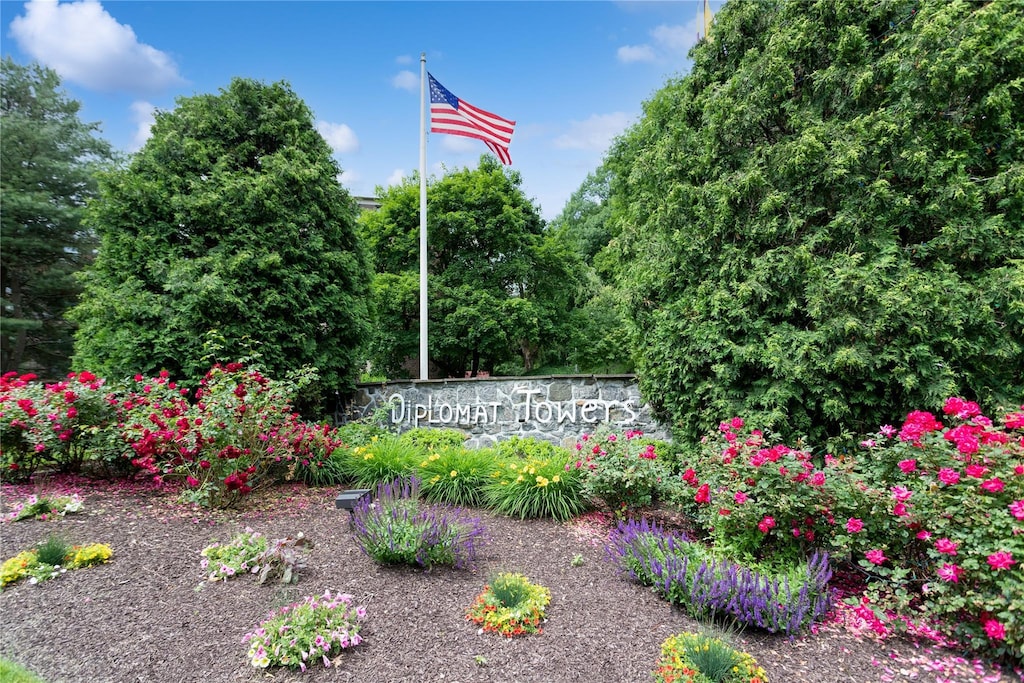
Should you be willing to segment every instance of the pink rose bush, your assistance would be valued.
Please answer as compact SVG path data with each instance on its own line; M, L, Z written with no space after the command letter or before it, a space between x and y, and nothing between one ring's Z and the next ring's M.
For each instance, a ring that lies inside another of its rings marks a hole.
M878 595L905 596L900 603L917 605L931 619L936 620L948 635L991 657L1024 661L1024 576L1019 563L1024 554L1024 409L1004 414L1001 426L983 414L976 403L955 397L946 401L941 417L922 411L911 412L897 434L874 434L866 455L850 467L850 475L863 487L868 507L864 514L864 531L845 540L848 550L865 552L875 547L884 550L898 569L878 568L868 559L861 564L876 577L873 586Z
M825 548L833 558L855 564L870 577L868 603L879 623L887 623L892 612L925 619L945 635L984 655L1019 663L1024 661L1024 486L1024 408L1005 414L999 424L983 414L976 403L951 397L939 416L925 411L911 411L900 427L886 426L861 441L860 452L812 457L810 450L771 442L760 430L746 429L740 417L721 424L717 433L704 439L702 455L683 481L695 490L696 516L718 549L734 557L765 560L805 557L814 548Z

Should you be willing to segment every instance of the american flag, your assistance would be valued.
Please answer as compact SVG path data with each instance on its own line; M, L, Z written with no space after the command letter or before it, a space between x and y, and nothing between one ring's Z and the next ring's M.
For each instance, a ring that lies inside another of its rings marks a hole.
M511 165L511 159L508 149L514 130L515 122L478 108L456 97L428 73L430 94L431 132L435 132L475 138L483 141L503 164Z

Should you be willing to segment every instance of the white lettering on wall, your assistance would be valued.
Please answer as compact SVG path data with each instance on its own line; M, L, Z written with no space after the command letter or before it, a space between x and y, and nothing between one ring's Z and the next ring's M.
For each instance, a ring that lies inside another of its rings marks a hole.
M544 394L542 389L518 389L504 403L497 401L482 403L434 403L432 397L425 403L410 403L403 394L396 392L387 397L391 405L390 416L392 424L410 424L417 428L422 422L431 425L479 425L497 423L499 408L505 407L512 420L522 423L561 424L567 422L572 424L608 422L614 410L624 415L621 424L633 423L639 418L635 399L617 400L589 399L554 402L535 398Z

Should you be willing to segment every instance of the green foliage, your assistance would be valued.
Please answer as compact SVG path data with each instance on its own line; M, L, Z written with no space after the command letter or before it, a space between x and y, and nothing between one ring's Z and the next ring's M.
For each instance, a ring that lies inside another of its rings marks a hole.
M62 317L81 291L72 275L91 259L96 237L80 225L86 201L95 194L94 172L113 156L109 143L97 137L99 123L84 123L78 118L80 103L67 97L56 71L33 64L24 67L6 56L0 65L0 124L3 130L3 144L0 148L0 235L3 245L0 255L0 374L30 367L51 380L65 374L69 365L73 329Z
M269 540L260 533L248 529L243 533L238 534L227 544L214 543L201 551L201 568L207 572L207 579L212 582L228 579L235 576L250 574L257 575L259 583L263 583L270 577L282 583L297 582L296 570L305 567L304 551L312 545L300 532L296 538L289 537Z
M4 658L0 658L0 680L10 683L45 683L43 679L37 676L25 668L11 661Z
M494 451L487 449L469 449L458 446L444 446L430 451L419 464L416 470L416 475L421 481L421 492L428 500L449 505L468 507L478 507L484 505L484 490L494 466Z
M99 198L90 205L86 222L100 234L101 244L95 263L85 274L82 300L72 313L80 326L76 338L75 363L113 377L167 370L193 387L213 361L243 357L254 349L267 372L280 377L295 366L315 366L320 372L318 387L333 390L350 386L359 372L358 351L368 331L369 270L355 230L356 207L337 181L339 169L326 142L315 129L312 112L285 83L268 85L238 78L218 94L181 98L173 110L158 113L151 137L127 168L101 176ZM211 360L203 342L212 333L224 340Z
M43 541L38 544L35 549L37 559L40 563L55 566L63 565L70 549L69 543L64 539L58 536L50 535Z
M499 443L496 449L498 455L484 490L486 505L499 513L524 519L529 518L548 517L560 521L568 520L587 509L587 501L583 494L580 473L569 464L576 462L568 450L543 441L515 438Z
M1019 4L897 0L879 3L727 3L716 17L715 38L695 46L691 74L670 83L646 103L644 118L618 142L606 161L612 173L613 239L606 256L615 260L628 305L642 393L690 440L696 441L724 415L739 414L792 440L801 435L817 443L849 433L867 433L886 418L960 393L992 407L1024 392L1024 191L1024 91L1019 84L1024 63L1024 7Z
M348 453L347 461L344 469L351 474L354 484L360 488L370 488L399 479L406 479L412 475L424 452L416 446L402 440L396 435L387 434L380 437L373 436L367 445L354 447Z
M736 650L723 640L703 634L685 632L671 636L662 643L661 654L654 676L657 683L669 683L682 680L700 681L710 683L766 683L767 675L750 654ZM691 671L697 671L702 678L689 678Z
M437 429L426 427L417 427L404 432L400 436L401 440L417 447L424 451L428 451L449 448L461 448L468 436L465 432L457 429Z
M581 286L579 261L567 242L545 231L537 210L521 191L519 173L505 170L492 158L484 156L477 169L453 171L428 183L430 356L445 375L459 377L518 359L527 372L548 354L561 354L568 331L564 324L567 311L573 307ZM378 320L368 353L373 368L393 376L403 376L405 360L418 353L419 229L418 204L419 179L414 177L381 193L381 209L361 216L360 229L377 269L373 289Z

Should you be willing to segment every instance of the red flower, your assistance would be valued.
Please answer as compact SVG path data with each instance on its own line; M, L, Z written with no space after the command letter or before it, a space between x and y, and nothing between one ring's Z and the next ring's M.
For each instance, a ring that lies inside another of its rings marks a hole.
M767 534L770 530L776 526L776 523L774 518L770 516L766 516L758 523L758 529L763 533Z
M988 619L983 622L983 626L988 637L994 640L1005 640L1006 636L1005 628L1003 624L993 619Z
M911 473L915 471L917 467L917 461L914 459L907 459L898 462L898 466L900 470L904 473Z
M875 565L882 565L886 560L883 551L879 549L873 549L866 552L865 555L866 559L871 563Z
M706 483L700 486L694 498L695 502L703 504L710 502L710 485Z

